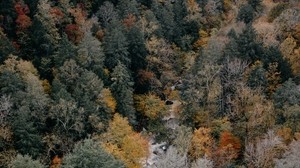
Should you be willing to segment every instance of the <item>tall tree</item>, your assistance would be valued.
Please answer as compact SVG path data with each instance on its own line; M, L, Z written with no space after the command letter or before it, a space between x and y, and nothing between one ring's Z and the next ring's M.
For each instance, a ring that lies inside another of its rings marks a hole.
M121 113L124 117L127 117L130 123L134 125L136 124L136 117L133 99L133 82L130 74L128 69L120 62L118 62L118 64L114 69L111 75L112 82L111 87L112 92L117 102L117 111Z

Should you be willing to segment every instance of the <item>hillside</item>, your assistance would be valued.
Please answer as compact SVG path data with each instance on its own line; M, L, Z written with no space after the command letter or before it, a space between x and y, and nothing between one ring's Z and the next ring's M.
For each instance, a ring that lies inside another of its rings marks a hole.
M300 167L300 145L300 0L94 0L0 0L0 167L21 168L60 168L100 168L230 168L289 168Z

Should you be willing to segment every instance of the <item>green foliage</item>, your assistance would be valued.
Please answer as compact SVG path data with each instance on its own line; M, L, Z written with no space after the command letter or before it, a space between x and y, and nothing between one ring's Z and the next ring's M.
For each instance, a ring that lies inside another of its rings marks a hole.
M124 164L120 161L116 159L101 148L101 146L92 140L91 139L87 139L75 145L73 152L64 157L62 165L62 168L114 168L125 168Z
M237 19L238 21L242 21L247 24L253 21L254 17L254 10L252 6L248 4L242 6L241 7L238 13Z
M11 166L13 168L46 168L46 166L41 163L37 160L33 160L30 156L26 155L23 156L23 155L18 154L14 160L12 161Z
M0 62L2 63L8 56L14 52L15 52L15 49L10 41L2 31L0 29Z
M136 122L135 109L133 105L134 105L133 98L133 91L132 87L134 83L133 83L129 72L127 68L120 62L118 62L118 64L114 69L111 75L112 82L111 86L111 90L117 102L117 111L121 113L124 117L127 117L130 123L134 125Z
M123 64L128 67L130 65L131 61L128 55L129 55L128 50L128 42L123 32L123 28L119 20L113 19L113 21L112 19L107 27L106 35L104 38L104 50L106 57L105 64L110 70L114 68L118 63L119 61Z
M275 107L279 108L283 108L286 105L290 106L298 104L300 104L300 92L296 84L290 79L291 80L286 81L281 87L277 89L273 96L274 102Z
M102 46L100 41L94 37L90 31L89 31L85 33L85 35L80 43L78 47L78 53L76 57L75 56L76 60L80 66L87 69L92 71L97 74L100 74L101 70L102 71L104 64L105 57Z
M56 51L55 52L53 56L53 59L55 67L59 67L63 65L66 60L73 58L76 54L76 48L73 43L69 41L66 34L64 34L60 40Z
M34 122L32 122L32 118L30 116L30 110L26 107L20 107L20 108L16 115L13 119L12 128L13 132L14 144L15 148L23 155L27 154L35 158L41 154L39 153L43 150L42 139L37 129Z

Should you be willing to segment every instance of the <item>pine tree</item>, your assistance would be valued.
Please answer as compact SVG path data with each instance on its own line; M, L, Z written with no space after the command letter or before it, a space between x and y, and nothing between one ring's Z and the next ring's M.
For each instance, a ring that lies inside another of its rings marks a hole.
M110 70L114 68L118 63L119 61L128 68L131 62L131 61L128 55L129 55L128 50L128 42L123 32L123 28L121 24L118 20L114 19L115 20L111 20L107 28L106 35L104 39L104 50L106 57L105 64Z
M135 109L133 105L133 88L132 88L134 83L132 81L131 76L127 68L120 62L119 62L117 66L114 69L111 75L112 82L111 87L112 92L117 102L117 111L121 113L124 117L127 117L130 123L131 124L135 125L136 123Z

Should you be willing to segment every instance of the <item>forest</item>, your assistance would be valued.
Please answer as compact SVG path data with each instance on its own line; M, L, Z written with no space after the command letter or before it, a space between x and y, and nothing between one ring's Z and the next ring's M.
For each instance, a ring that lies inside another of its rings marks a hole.
M294 0L0 0L0 167L7 168L300 168L300 0Z

